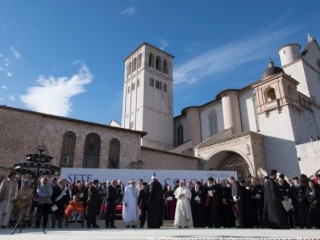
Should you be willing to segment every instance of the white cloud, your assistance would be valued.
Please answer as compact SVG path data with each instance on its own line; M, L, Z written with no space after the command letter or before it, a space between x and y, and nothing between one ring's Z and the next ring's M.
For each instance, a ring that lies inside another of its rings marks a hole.
M12 78L12 73L11 72L7 72L7 76L10 78Z
M167 47L169 46L169 42L163 39L159 39L158 42L159 40L159 44L158 45L161 50L163 50Z
M14 58L19 59L21 58L21 54L16 51L11 45L10 47L9 47L14 57Z
M7 90L9 88L5 87L7 86L3 84L2 87L2 89Z
M133 15L137 12L135 8L134 7L130 7L126 9L121 12L122 15L132 16Z
M183 83L194 83L208 77L211 77L216 74L225 71L230 71L248 62L258 59L266 58L273 52L274 44L279 44L282 40L300 30L296 27L294 28L287 28L276 31L269 32L244 39L234 42L212 49L189 61L177 67L174 73L174 81L176 84Z
M189 53L195 52L198 47L199 47L200 43L196 41L191 41L191 42L187 44L184 50L184 52Z
M11 94L8 98L10 101L15 102L16 100L16 96L12 95Z
M27 94L20 96L21 101L29 108L35 111L56 115L63 116L68 116L72 111L72 105L71 98L85 91L84 85L92 83L93 76L88 68L85 64L82 64L77 74L69 78L67 77L55 77L51 76L47 78L43 76L39 76L37 80L40 86L33 86L27 89Z

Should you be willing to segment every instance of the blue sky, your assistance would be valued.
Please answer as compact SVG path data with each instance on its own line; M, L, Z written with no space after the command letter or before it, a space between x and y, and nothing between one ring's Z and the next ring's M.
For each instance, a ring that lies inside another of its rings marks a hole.
M288 43L298 43L305 47L308 33L320 41L320 1L312 0L270 0L266 1L242 0L164 0L160 1L150 0L57 0L53 1L45 0L0 0L0 105L4 105L99 123L108 123L112 120L121 121L124 60L133 50L143 42L147 42L175 56L174 63L174 114L178 116L184 107L203 104L214 99L217 93L227 88L241 88L259 79L271 57L276 65L280 64L278 53L279 48Z

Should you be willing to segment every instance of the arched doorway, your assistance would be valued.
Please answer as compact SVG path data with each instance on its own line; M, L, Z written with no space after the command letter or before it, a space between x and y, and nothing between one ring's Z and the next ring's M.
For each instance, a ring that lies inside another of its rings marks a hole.
M249 166L249 165L245 159L239 154L233 151L221 151L211 156L209 160L207 162L204 167L204 170L214 170L233 171L237 171L238 179L241 180L247 177L254 175L252 171L254 170Z

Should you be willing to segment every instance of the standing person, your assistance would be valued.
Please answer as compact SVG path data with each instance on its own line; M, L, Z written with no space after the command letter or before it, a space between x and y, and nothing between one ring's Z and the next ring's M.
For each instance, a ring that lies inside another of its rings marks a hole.
M310 212L312 223L313 226L317 229L319 229L320 227L320 186L313 181L311 179L308 183L308 187L306 193L307 198L310 204Z
M228 177L228 181L229 181L231 185L231 189L233 200L235 204L235 213L237 222L236 227L242 228L243 226L244 228L243 222L244 224L243 214L243 210L244 198L241 189L240 183L232 176Z
M105 223L106 224L106 228L116 228L114 224L116 208L116 205L118 200L118 196L117 183L118 183L116 179L113 179L111 185L108 185L106 195L107 193L106 200L107 207Z
M67 184L66 179L59 179L58 182L57 187L53 187L53 192L51 197L52 203L52 213L51 217L52 221L51 226L53 228L55 227L56 219L58 222L58 227L62 229L62 222L64 218L64 214L66 206L69 204L70 198L68 191L69 190L66 184Z
M40 181L40 185L37 188L37 194L38 198L37 203L38 203L37 207L36 224L36 228L40 228L40 221L42 217L43 219L43 228L47 227L48 220L48 216L50 212L51 205L52 203L51 198L53 190L52 191L52 186L49 182L47 177L43 177Z
M149 203L148 204L149 199L149 195L150 195L147 182L143 182L143 188L139 191L138 202L139 203L137 203L140 210L140 228L143 228L145 223L147 212L148 207Z
M265 227L267 227L275 229L287 229L289 228L287 219L285 213L285 211L282 205L281 200L281 196L275 181L276 179L277 174L277 170L270 170L269 177L265 182L264 201L264 213L263 220Z
M158 180L156 176L152 176L152 181L150 185L150 192L149 205L147 213L148 219L147 217L148 228L159 228L162 226L163 222L163 189L161 184Z
M123 200L122 198L123 205L123 209L122 213L123 219L126 225L126 228L136 228L136 223L138 220L138 213L137 206L139 190L138 189L135 185L135 180L131 179L129 182L129 186L126 186L124 191Z
M186 187L183 180L179 180L179 187L175 190L174 195L177 200L175 214L174 222L174 226L179 228L183 227L185 228L189 227L193 227L193 222L190 201L192 195L190 189Z
M259 185L259 180L253 177L251 180L250 190L252 201L252 209L253 213L252 218L253 227L260 227L260 223L263 213L263 187L260 183Z
M305 179L303 179L304 184L302 184L301 180L297 177L294 177L293 180L292 192L293 196L294 213L295 217L295 225L296 227L305 228L311 228L311 217L309 211L309 203L307 199L306 192L306 188L305 183L306 185Z
M100 206L100 194L98 189L99 185L99 180L95 179L93 182L93 184L89 187L88 191L87 208L87 228L101 228L97 225L96 221L96 218L97 212Z
M201 188L201 184L199 181L195 183L195 186L193 190L191 190L192 195L191 200L190 202L191 206L193 221L194 228L199 228L204 227L203 216L203 197Z
M232 209L233 204L233 200L232 195L231 188L227 186L227 184L226 180L222 180L221 183L221 197L222 201L221 208L221 226L225 228L229 228L234 227L235 223L235 220L234 215Z
M173 220L174 218L175 210L176 200L175 202L174 192L169 184L168 186L167 184L167 190L164 192L163 197L165 202L164 203L165 212L164 213L164 219L169 220Z
M253 205L253 200L251 196L250 187L250 183L248 180L244 179L240 182L240 185L243 197L243 227L246 228L253 228L254 226L254 221L253 223L254 218Z
M211 177L209 177L206 185L203 190L203 197L204 203L203 201L204 209L204 216L205 226L209 228L213 228L214 224L217 228L219 224L220 226L220 219L218 216L218 205L219 201L218 196L217 185L214 185L214 179Z
M289 225L290 228L294 228L294 208L292 204L294 202L292 201L293 197L290 185L288 183L282 176L279 176L278 183L278 189L280 193L282 204L282 205L286 206L284 207L285 209L286 215Z
M0 224L2 228L6 228L7 227L12 213L14 200L17 198L18 192L18 184L16 180L15 181L16 172L12 172L8 175L7 179L2 181L0 187Z

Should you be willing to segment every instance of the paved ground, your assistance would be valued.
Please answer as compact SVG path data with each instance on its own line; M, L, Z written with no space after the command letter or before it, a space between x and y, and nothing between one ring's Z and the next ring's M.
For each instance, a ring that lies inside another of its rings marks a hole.
M100 220L97 223L102 227L99 229L93 229L81 228L81 224L70 224L69 228L57 229L48 228L45 235L41 229L29 228L23 229L21 234L18 228L13 236L12 234L13 228L0 229L0 240L4 240L8 239L13 240L91 240L104 240L108 239L121 240L135 239L144 240L182 240L186 239L203 240L226 240L245 239L249 240L260 239L277 239L281 240L288 239L293 239L297 240L304 239L320 239L320 230L310 229L270 230L272 229L195 229L191 228L185 229L178 229L173 227L173 221L164 221L164 226L159 229L126 229L122 220L117 220L115 223L118 229L104 229L104 221Z
M26 229L23 229L22 233L18 232L11 236L12 229L0 229L0 239L4 240L8 239L13 240L91 240L104 240L108 239L121 240L135 239L144 240L182 240L186 239L209 240L217 239L222 240L226 240L245 239L249 240L260 239L293 239L297 240L304 239L320 239L320 230L310 229L312 230L302 230L298 229L284 230L256 229L191 229L178 229L170 227L166 227L159 229L127 229L123 228L111 229L91 229L71 228L65 229L47 229L45 234L39 229L30 228Z

